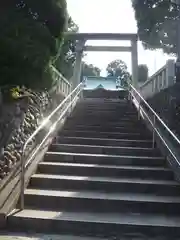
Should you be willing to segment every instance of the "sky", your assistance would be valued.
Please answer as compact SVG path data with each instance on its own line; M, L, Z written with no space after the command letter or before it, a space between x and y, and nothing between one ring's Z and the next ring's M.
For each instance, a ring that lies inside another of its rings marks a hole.
M79 27L79 32L86 33L88 32L91 33L137 33L137 29L136 22L133 9L131 5L131 0L67 0L68 8L69 13L75 22ZM126 62L129 70L131 73L131 53L113 52L88 52L84 59L88 63L93 64L101 69L101 74L104 75L106 74L106 68L108 64L112 61L116 59L120 59ZM166 63L167 59L172 58L161 51L154 51L144 50L141 42L138 42L138 64L147 64L149 69L149 74L150 76L154 73ZM130 45L130 42L118 41L88 41L85 45L101 45L118 46Z

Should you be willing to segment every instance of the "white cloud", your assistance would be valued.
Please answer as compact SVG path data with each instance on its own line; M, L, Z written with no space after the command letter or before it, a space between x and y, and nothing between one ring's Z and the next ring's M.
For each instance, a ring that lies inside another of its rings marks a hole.
M80 32L88 32L101 33L105 32L116 33L136 33L137 31L136 22L134 17L134 13L131 4L131 0L72 0L67 0L68 6L68 10L74 21L78 24ZM126 62L130 71L131 71L131 57L130 53L114 52L89 52L85 58L87 62L94 64L100 68L105 75L105 69L109 62L119 58ZM141 43L139 41L138 46L138 59L140 64L148 64L150 74L154 73L157 70L164 65L166 61L169 57L160 51L150 51L144 50ZM117 45L117 42L109 41L103 42L105 41L94 41L91 45ZM118 45L122 45L120 41ZM123 42L123 44L128 44ZM90 44L90 42L87 43Z

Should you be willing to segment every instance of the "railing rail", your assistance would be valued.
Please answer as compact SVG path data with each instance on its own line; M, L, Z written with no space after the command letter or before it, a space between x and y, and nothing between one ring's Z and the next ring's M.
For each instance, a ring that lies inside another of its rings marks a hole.
M72 85L68 82L66 78L64 77L63 76L53 65L50 65L50 66L52 70L52 76L55 81L58 82L58 88L55 90L59 93L61 93L65 95L65 98L70 93L72 89Z
M160 75L161 75L163 71L166 71L166 65L162 66L159 70L158 68L158 71L156 72L151 76L150 76L148 80L143 83L140 87L141 88L142 88L147 85L150 84L148 83L154 80L152 79L154 79Z
M180 164L178 159L176 155L170 147L169 145L158 129L157 127L157 123L161 123L160 124L163 128L176 143L180 146L180 141L178 138L170 129L164 122L161 118L152 108L139 92L131 83L129 86L130 86L129 93L132 100L133 102L133 97L136 102L135 104L138 109L138 116L145 116L150 124L152 128L152 146L154 149L155 143L155 134L157 134L158 135L165 146L176 161L179 165ZM144 106L146 106L148 110L151 114L151 117L145 109Z
M73 108L73 104L77 101L78 96L82 97L81 96L81 93L83 89L83 83L80 83L56 108L57 109L53 110L51 114L46 118L44 120L40 125L34 132L27 140L24 145L22 150L21 163L21 180L20 201L20 208L24 210L24 199L25 179L25 173L26 167L29 163L36 155L48 138L48 137L56 131L58 123L64 118L65 114L69 113L71 112ZM28 146L38 135L44 128L48 131L47 134L40 139L40 142L30 158L29 159L27 155L26 157L26 151ZM53 117L55 117L55 120L52 120ZM48 125L51 124L51 126ZM28 161L25 160L28 159Z
M140 91L143 97L146 99L150 97L164 89L169 87L175 83L175 64L174 60L168 60L165 65L161 68L155 73L145 82L139 86Z

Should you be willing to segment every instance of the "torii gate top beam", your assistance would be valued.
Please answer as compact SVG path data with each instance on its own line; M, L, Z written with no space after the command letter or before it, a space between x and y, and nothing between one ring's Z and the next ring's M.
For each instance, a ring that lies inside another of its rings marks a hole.
M69 37L70 39L79 40L131 40L129 41L133 40L137 41L138 39L138 35L136 34L120 33L122 34L116 33L65 33L65 36Z
M73 77L74 79L74 88L78 85L80 81L81 69L82 55L83 51L93 50L107 51L105 50L112 51L131 51L132 57L132 70L133 82L135 86L136 86L138 75L138 63L137 46L137 42L138 38L137 34L119 33L65 33L65 37L69 39L75 40L77 41L76 48L76 58ZM131 46L129 47L104 47L102 46L97 48L96 46L85 46L85 42L89 40L124 40L131 41Z

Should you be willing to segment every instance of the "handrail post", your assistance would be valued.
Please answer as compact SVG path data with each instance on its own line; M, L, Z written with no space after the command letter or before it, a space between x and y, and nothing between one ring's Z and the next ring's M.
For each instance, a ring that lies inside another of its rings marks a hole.
M24 201L24 197L25 181L25 163L24 150L22 154L21 165L21 177L20 181L21 179L20 185L21 183L20 190L20 209L23 210L24 210L24 204L25 206Z
M80 94L80 99L83 99L84 95L83 94L83 88Z
M132 103L133 105L133 99L132 92L133 88L132 90L131 86L129 86L129 92L128 99L131 105Z
M131 89L129 88L128 100L131 101Z
M155 127L156 121L156 117L157 116L153 115L153 124L154 126L153 130L152 143L152 148L155 148Z
M69 114L71 114L72 110L73 109L72 104L70 105ZM70 103L73 103L72 102L73 96L71 95L70 99ZM70 90L69 88L70 92L72 92L73 88L72 90L72 86L70 86Z
M85 80L83 78L81 89L80 97L81 99L84 98L83 90L85 86Z
M70 115L71 113L73 108L72 103L72 101L73 97L71 95L70 100L70 104L71 102L70 109Z
M141 112L141 98L139 101L138 114L138 120L140 120Z

